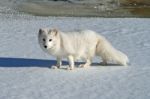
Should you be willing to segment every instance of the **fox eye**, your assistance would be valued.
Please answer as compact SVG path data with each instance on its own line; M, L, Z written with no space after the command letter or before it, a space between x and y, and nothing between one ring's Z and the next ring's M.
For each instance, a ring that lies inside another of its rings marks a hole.
M49 39L50 43L52 40L53 39Z
M43 40L44 41L45 41L44 37Z

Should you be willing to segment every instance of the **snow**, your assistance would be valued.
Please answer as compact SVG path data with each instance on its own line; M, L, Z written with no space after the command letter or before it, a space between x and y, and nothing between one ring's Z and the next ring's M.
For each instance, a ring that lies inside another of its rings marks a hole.
M0 14L0 79L0 99L121 99L150 99L150 67L149 63L150 59L150 33L149 35L150 27L150 19L142 18L100 18L60 17L36 17L28 15L6 15ZM90 29L102 34L111 42L113 46L127 54L130 60L130 64L128 67L120 66L114 64L106 66L98 65L100 59L94 58L93 62L96 63L89 68L77 68L72 71L65 70L67 62L64 60L65 65L60 69L55 70L48 68L56 63L55 58L49 55L42 51L38 44L37 36L39 27L40 28L42 27L57 28L63 31L71 31L81 29Z

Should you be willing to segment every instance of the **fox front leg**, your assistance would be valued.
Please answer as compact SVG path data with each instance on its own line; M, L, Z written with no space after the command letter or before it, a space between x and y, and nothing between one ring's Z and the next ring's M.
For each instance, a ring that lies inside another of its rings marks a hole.
M69 67L66 69L70 70L73 70L74 68L74 57L71 55L69 55L68 58L69 63Z
M55 69L60 68L61 64L62 66L62 61L60 57L57 57L57 62L56 66L52 66L52 69Z
M57 57L57 65L56 65L59 69L62 64L61 58L59 57Z

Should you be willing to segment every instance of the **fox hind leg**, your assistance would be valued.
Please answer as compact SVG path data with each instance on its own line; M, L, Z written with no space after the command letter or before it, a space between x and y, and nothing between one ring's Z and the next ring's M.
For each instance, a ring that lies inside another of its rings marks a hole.
M99 63L102 65L107 65L107 60L106 59L102 59L102 62Z
M88 59L87 57L86 62L85 64L81 64L78 66L82 68L89 67L91 65L92 61L89 57Z

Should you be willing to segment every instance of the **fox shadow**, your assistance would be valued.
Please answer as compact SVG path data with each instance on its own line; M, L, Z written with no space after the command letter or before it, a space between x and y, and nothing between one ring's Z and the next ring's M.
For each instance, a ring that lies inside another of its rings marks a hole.
M20 58L8 58L0 57L0 67L47 67L45 68L50 67L51 67L51 66L56 64L56 61L54 60L50 60L38 59L34 59Z
M54 65L56 65L57 61L55 60L51 60L39 59L35 59L21 58L10 58L0 57L0 67L38 67L45 68L49 68ZM92 66L103 66L102 64L96 63L92 63ZM84 62L75 62L75 65L78 66L80 64L84 64ZM63 66L64 65L68 65L69 63L66 61L62 61ZM109 64L106 66L118 66L120 65L114 64Z

